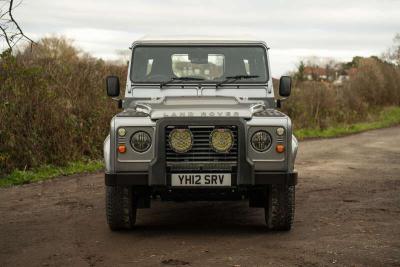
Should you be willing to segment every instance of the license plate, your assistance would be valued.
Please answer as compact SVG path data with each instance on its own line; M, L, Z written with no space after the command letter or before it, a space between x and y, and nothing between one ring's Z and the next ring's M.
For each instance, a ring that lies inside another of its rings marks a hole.
M231 186L231 173L215 173L211 174L207 173L200 173L198 174L194 173L186 174L171 174L171 185L174 186Z

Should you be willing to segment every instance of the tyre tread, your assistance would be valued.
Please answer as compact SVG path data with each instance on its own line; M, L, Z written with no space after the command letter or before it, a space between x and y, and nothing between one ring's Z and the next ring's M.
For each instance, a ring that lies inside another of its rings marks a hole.
M294 220L295 208L295 186L279 185L271 185L268 193L268 202L265 209L265 218L268 228L272 230L285 231L289 231L291 228Z
M133 194L132 189L128 187L118 186L106 186L106 212L107 222L111 230L116 230L129 229L133 228L136 221L136 207L135 202L133 198Z

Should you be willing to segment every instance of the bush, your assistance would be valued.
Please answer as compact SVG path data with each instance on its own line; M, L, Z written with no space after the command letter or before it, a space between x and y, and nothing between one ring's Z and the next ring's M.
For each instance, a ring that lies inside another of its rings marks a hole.
M107 64L103 61L81 53L76 49L66 39L44 38L36 45L14 55L7 51L2 53L0 59L0 99L2 99L0 107L0 173L6 173L16 168L23 169L49 164L60 165L65 165L69 162L80 160L85 157L90 158L101 158L102 141L107 134L109 122L116 110L115 104L106 97L104 80L106 75L115 74L122 78L126 78L126 67Z
M294 81L292 94L288 101L283 104L283 111L288 114L294 122L296 129L325 129L329 127L345 123L350 124L361 121L368 120L384 107L389 106L400 106L400 70L398 66L383 61L375 57L369 58L359 58L356 75L341 87L334 86L332 83L327 82L305 81Z

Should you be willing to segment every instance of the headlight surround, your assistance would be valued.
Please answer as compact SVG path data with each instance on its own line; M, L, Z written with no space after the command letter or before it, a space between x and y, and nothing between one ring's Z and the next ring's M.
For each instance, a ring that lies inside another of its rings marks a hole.
M177 153L183 153L187 152L192 148L193 142L193 135L191 131L189 129L185 128L175 128L170 132L169 137L169 144L172 150L176 152Z
M259 130L252 135L251 140L251 144L254 149L259 152L264 152L268 150L271 147L272 143L272 138L270 134L267 131L263 130Z
M214 129L210 135L210 144L214 151L218 152L219 153L228 153L231 149L233 147L234 141L234 137L232 131L229 129L221 128L217 128L219 129Z
M143 131L136 131L131 137L130 142L133 149L138 152L142 153L147 151L151 146L152 141L151 137L147 132Z

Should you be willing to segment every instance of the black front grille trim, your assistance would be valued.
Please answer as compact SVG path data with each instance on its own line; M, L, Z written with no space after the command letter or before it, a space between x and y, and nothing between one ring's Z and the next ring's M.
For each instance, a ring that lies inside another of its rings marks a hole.
M220 127L224 125L232 125L237 127L238 131L238 156L237 167L231 171L233 173L237 173L237 184L244 185L249 185L254 184L254 168L253 163L247 156L246 149L247 151L246 141L247 137L245 128L246 122L243 118L233 117L216 117L212 118L206 117L165 117L167 118L162 118L156 121L155 139L157 144L154 153L155 157L151 162L149 168L149 185L156 186L164 186L168 185L167 179L167 175L169 171L166 160L166 127L170 125L175 125L178 127L184 127L201 125L212 126L216 126Z
M165 144L166 160L167 164L174 162L235 162L237 165L238 157L238 126L225 125L205 126L200 125L188 126L193 135L193 144L192 148L188 152L182 153L178 153L172 150L169 144L169 135L172 130L180 126L172 126L170 125L165 128L165 136L166 140ZM209 143L210 134L213 130L219 128L231 129L234 137L234 144L230 151L226 153L221 153L215 152Z

